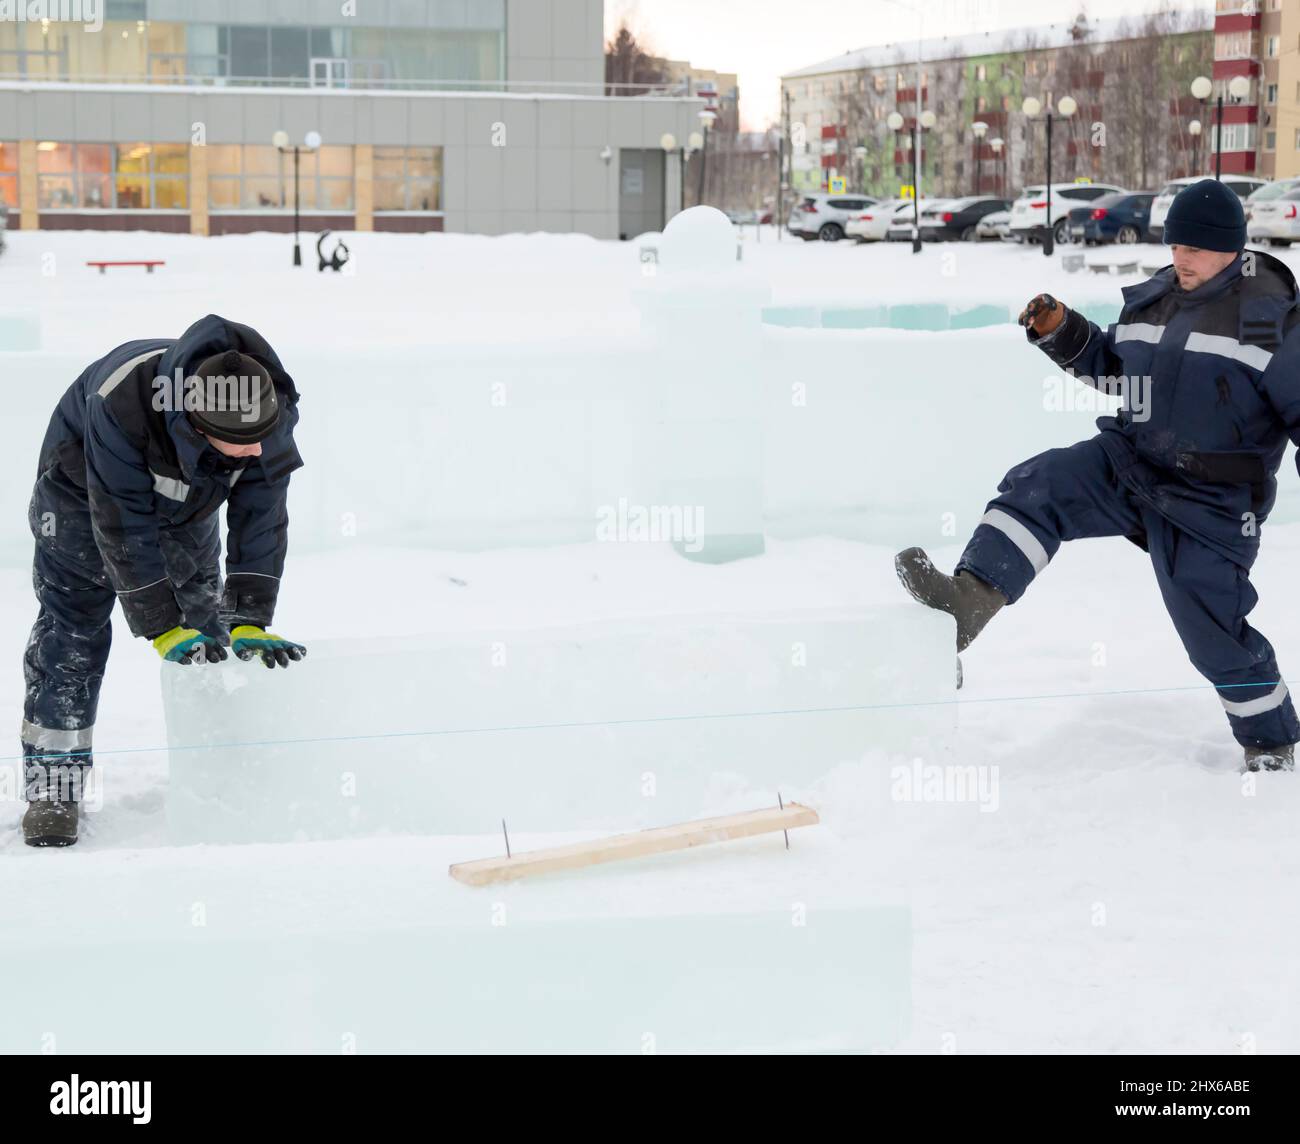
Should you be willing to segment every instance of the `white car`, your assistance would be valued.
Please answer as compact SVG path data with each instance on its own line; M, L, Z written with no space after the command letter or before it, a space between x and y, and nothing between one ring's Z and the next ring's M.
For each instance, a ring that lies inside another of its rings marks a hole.
M917 210L905 210L896 213L889 225L885 236L887 241L912 241L912 229L916 221ZM927 216L933 217L948 206L952 200L946 199L928 199L921 198L919 205L920 226L923 230L927 222Z
M1092 201L1100 197L1124 189L1111 184L1099 183L1052 183L1051 188L1051 215L1054 240L1058 245L1068 242L1068 215L1070 210ZM1036 241L1040 232L1047 226L1048 205L1047 188L1045 184L1027 186L1012 204L1009 228L1010 235L1018 241Z
M911 199L888 199L874 204L851 219L845 226L846 235L859 243L881 241L885 239L890 224L896 214L906 209L910 218Z
M1200 181L1209 176L1191 176L1173 180L1165 185L1153 201L1148 226L1149 234L1154 241L1162 241L1164 221L1175 196L1185 187ZM1222 178L1223 184L1244 200L1254 192L1266 185L1267 180L1247 175L1229 175Z
M874 197L862 195L832 195L824 193L808 193L796 204L787 221L787 232L808 241L818 240L833 242L845 237L848 222L877 201Z
M1268 241L1272 246L1288 246L1294 241L1300 240L1300 180L1294 186L1280 195L1252 205L1248 215L1248 240L1252 242Z
M980 240L989 240L994 239L1005 240L1010 239L1010 221L1011 215L1009 210L993 212L984 216L976 225L976 237Z
M1244 203L1248 232L1248 240L1254 242L1269 242L1275 245L1287 246L1297 237L1293 223L1296 217L1296 204L1293 200L1282 205L1281 200L1289 197L1288 193L1300 187L1300 177L1291 177L1271 182L1253 192Z

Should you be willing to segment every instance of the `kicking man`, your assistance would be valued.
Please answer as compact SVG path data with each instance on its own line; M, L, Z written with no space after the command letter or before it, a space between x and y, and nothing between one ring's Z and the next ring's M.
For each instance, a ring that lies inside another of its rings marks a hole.
M120 601L132 634L151 640L162 660L179 665L221 662L229 649L244 660L259 654L269 668L303 658L305 649L265 630L272 620L287 547L287 496L290 474L303 465L292 436L298 419L296 387L269 344L252 328L209 314L176 339L138 340L121 345L87 368L60 400L43 443L29 517L36 544L33 579L40 610L24 656L26 687L22 742L27 810L22 823L27 844L63 847L77 842L81 796L89 768L99 691L110 648L113 602ZM218 508L227 504L226 576L223 593Z
M1163 230L1174 262L1140 285L1125 288L1120 320L1105 331L1048 295L1038 295L1019 317L1029 339L1067 372L1126 401L1117 416L1098 419L1099 435L1067 448L1048 450L1009 471L950 577L938 571L921 549L908 549L896 558L900 579L917 600L955 616L959 652L965 649L1003 605L1017 601L1066 540L1106 536L1126 536L1149 553L1163 602L1194 666L1216 687L1233 734L1244 750L1243 770L1291 770L1300 724L1270 643L1245 620L1258 599L1247 575L1259 551L1259 530L1276 498L1276 474L1289 439L1300 444L1300 295L1289 267L1264 252L1245 252L1246 224L1238 196L1211 178L1185 188L1175 197Z

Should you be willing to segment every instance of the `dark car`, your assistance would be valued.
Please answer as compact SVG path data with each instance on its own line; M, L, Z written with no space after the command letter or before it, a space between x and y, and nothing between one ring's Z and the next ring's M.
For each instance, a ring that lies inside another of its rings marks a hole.
M984 216L993 212L1009 210L1010 202L1005 199L983 196L971 196L950 201L941 208L928 213L921 219L921 236L926 241L948 241L952 240L977 241L979 237L976 232L977 225Z
M1071 208L1068 218L1068 231L1071 242L1082 242L1089 245L1115 242L1125 244L1141 242L1147 234L1154 192L1117 192L1101 196L1085 206Z

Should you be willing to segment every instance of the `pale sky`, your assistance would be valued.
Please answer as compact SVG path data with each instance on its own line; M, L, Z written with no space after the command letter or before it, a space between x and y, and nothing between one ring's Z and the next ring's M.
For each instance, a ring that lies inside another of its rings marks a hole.
M917 17L909 8L922 7L924 37L1071 21L1081 7L1093 18L1134 14L1159 7L1159 0L880 0L604 0L607 37L615 31L625 13L638 37L659 56L688 60L695 66L739 74L742 126L757 131L778 118L780 74L865 46L917 37ZM1172 6L1213 12L1214 0L1174 0Z

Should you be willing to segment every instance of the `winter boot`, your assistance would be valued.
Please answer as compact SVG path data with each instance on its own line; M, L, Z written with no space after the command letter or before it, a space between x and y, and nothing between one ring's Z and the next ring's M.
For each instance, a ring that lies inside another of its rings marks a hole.
M1294 744L1286 744L1281 746L1262 748L1247 745L1244 749L1244 760L1241 772L1276 771L1294 771Z
M25 844L38 847L67 846L77 843L80 819L80 804L89 766L89 762L59 763L38 762L28 758L25 767L26 793L29 805L22 821Z
M968 572L962 571L953 576L939 572L921 548L910 548L896 555L896 570L903 585L916 600L929 607L944 611L955 618L957 626L957 652L964 651L991 619L1008 602L1000 592Z

